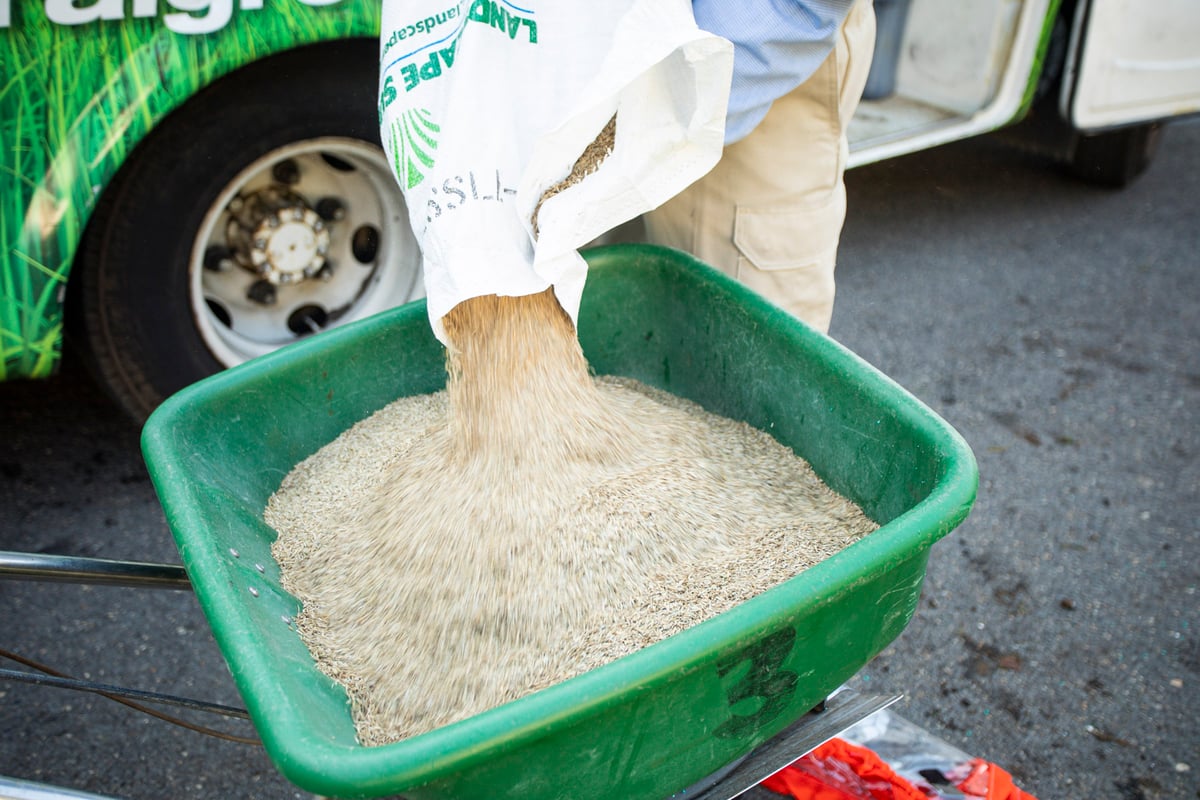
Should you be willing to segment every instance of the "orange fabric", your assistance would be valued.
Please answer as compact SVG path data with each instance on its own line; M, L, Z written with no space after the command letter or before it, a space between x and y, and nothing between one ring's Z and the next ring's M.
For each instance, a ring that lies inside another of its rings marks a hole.
M928 800L928 796L895 772L871 750L851 744L841 739L833 739L762 782L762 786L774 792L799 800ZM1007 771L981 758L971 761L971 772L957 787L970 796L987 800L1037 800L1034 796L1018 788Z
M927 800L926 796L905 779L897 774L871 750L851 744L841 739L833 739L762 782L762 786L772 791L800 800Z
M972 763L972 770L965 780L958 787L966 793L991 800L1037 800L1034 796L1016 787L1009 773L996 765L976 758Z

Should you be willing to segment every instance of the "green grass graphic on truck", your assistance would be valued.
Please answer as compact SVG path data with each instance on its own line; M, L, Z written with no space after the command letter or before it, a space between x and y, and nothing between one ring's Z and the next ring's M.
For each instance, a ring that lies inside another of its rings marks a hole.
M51 375L59 360L62 332L62 304L67 277L83 229L100 193L141 138L167 114L213 80L258 58L305 44L346 37L379 35L379 3L359 0L216 0L189 14L166 0L99 0L85 5L66 0L0 0L0 379Z

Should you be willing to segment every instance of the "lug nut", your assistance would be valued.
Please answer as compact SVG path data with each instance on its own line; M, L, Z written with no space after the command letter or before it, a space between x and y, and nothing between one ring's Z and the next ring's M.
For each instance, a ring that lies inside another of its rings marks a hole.
M315 207L317 213L324 221L337 221L345 218L345 205L339 198L327 197L319 200Z
M272 168L272 175L275 180L285 185L294 185L300 180L300 171L296 162L292 159L285 159L277 163Z
M260 280L253 283L248 289L246 295L250 301L263 305L272 305L276 302L277 296L276 287L267 280Z
M230 248L224 245L213 245L206 248L203 258L203 267L208 270L213 271L219 271L223 269L226 262L232 258L232 252Z

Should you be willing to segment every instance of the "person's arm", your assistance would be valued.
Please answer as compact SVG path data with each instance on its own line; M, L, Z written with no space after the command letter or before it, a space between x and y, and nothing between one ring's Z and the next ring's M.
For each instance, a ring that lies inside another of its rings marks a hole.
M744 137L761 121L774 101L788 93L810 77L833 50L842 23L856 0L694 0L693 9L698 27L731 41L735 47L733 78L726 123L725 143L730 144Z

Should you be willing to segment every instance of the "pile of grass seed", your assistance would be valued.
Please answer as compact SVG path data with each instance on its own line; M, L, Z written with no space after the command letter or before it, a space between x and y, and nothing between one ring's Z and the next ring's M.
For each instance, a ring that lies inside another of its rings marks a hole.
M859 509L824 486L805 462L765 434L633 381L591 375L571 323L549 291L523 298L482 297L460 305L444 320L450 344L446 391L400 399L355 426L292 470L269 502L265 519L280 534L272 549L282 569L283 585L304 602L296 626L321 669L346 687L360 741L370 746L406 738L493 707L617 658L715 615L826 558L876 528Z

